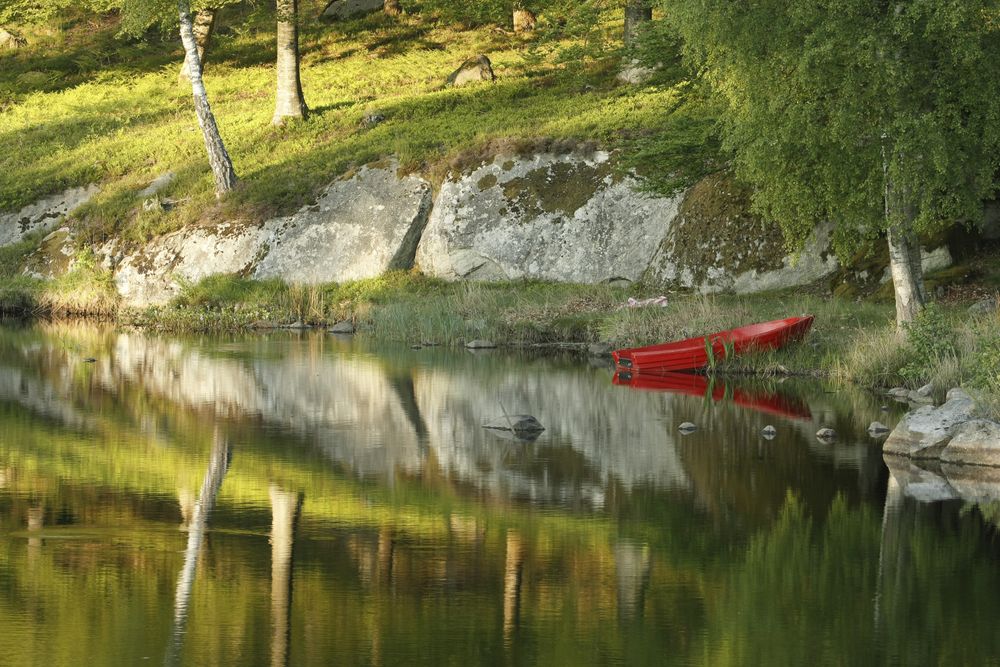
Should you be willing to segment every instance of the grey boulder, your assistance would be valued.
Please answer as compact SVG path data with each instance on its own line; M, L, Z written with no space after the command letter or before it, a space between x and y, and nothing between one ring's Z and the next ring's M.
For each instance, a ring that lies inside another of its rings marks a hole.
M948 401L939 407L925 406L905 415L884 443L883 449L884 453L917 458L938 458L945 447L954 435L957 427L972 418L976 409L976 402L963 391L954 389L948 392Z
M485 55L482 54L465 61L461 66L447 77L446 81L446 85L456 87L460 87L474 82L491 81L495 81L496 77L490 59Z
M949 463L990 466L1000 466L1000 424L985 419L976 419L965 422L954 429L954 434L949 443L945 446L940 455L941 461Z

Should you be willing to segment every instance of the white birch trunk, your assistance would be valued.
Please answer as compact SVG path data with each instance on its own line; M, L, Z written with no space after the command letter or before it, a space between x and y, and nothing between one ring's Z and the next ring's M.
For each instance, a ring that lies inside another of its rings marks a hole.
M303 119L307 117L308 111L301 88L300 69L300 57L298 45L297 12L297 0L276 0L277 12L277 91L275 112L272 121L273 125L282 125L289 119Z
M193 21L193 31L196 43L202 74L204 71L205 57L213 33L218 12L217 8L207 8L199 11L195 14ZM190 69L191 63L186 54L178 77L179 83L187 83L190 78Z
M209 161L215 182L216 195L220 196L231 190L235 186L237 179L233 166L220 134L209 104L201 73L202 69L193 30L189 0L178 0L178 7L180 22L180 33L186 54L186 58L190 63L189 77L191 82L196 114L203 134Z

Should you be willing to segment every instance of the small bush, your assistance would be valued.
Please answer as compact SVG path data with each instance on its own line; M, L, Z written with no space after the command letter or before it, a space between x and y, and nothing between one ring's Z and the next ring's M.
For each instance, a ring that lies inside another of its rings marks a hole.
M900 370L901 378L910 383L918 383L927 379L944 360L958 356L954 329L940 309L934 303L923 310L914 322L906 325L907 337L906 348L907 360Z
M973 359L972 382L974 386L992 392L1000 393L1000 335L994 334L992 338L987 339Z

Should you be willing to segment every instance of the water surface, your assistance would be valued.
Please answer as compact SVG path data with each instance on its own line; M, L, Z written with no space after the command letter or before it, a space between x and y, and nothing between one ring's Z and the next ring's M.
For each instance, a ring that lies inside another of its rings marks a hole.
M983 664L1000 661L1000 634L994 630L1000 579L995 523L1000 514L994 484L964 472L886 466L877 443L864 431L874 418L893 425L900 412L870 395L809 382L662 381L643 388L615 385L609 368L576 357L373 346L316 332L223 337L161 336L82 324L51 323L0 327L0 662L13 665L146 664L308 665L491 664ZM547 427L536 439L519 439L481 427L504 414L532 413ZM821 443L813 434L824 425L841 434L836 443ZM689 436L677 431L684 420L700 426ZM765 424L778 430L772 441L759 436Z

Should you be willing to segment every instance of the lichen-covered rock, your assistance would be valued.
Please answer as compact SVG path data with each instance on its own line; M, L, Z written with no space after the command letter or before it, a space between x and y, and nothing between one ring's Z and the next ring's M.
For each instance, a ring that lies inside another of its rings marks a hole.
M197 282L213 274L236 274L258 278L278 278L290 283L336 282L376 276L388 270L412 268L414 253L431 204L430 185L415 176L398 177L394 163L386 167L367 167L329 186L314 205L304 207L293 215L256 224L227 222L211 227L187 228L153 240L144 247L113 262L116 287L127 305L139 307L167 302L180 292L181 284ZM114 255L113 247L102 250L105 255Z
M315 284L373 277L390 270L411 268L418 244L432 206L431 188L428 182L416 176L398 177L395 162L383 167L364 167L351 177L337 181L329 186L314 205L304 207L292 216L275 221L274 231L268 242L269 249L257 265L253 274L255 278L280 278L288 282Z
M988 420L976 419L964 423L956 427L952 438L942 451L940 457L943 462L959 464L990 466L1000 466L1000 424Z
M482 54L465 61L460 67L447 77L446 85L460 87L470 83L485 81L493 82L496 78L491 62L487 56Z
M831 275L838 267L837 259L829 248L829 227L820 227L798 254L788 253L780 228L750 212L750 192L727 174L721 173L704 178L685 194L676 219L664 237L650 265L648 277L650 282L667 286L694 288L703 292L733 291L747 293L806 285Z
M38 248L26 257L22 271L24 275L41 279L53 279L70 271L75 263L76 251L70 229L66 227L61 227L43 238Z
M976 408L976 402L962 390L949 390L947 402L939 407L925 406L905 415L884 443L883 453L920 458L938 458L955 433L958 426L973 418Z
M165 303L178 294L184 282L194 283L214 274L246 273L260 254L266 250L266 227L228 222L212 227L187 228L155 239L141 249L126 256L118 263L113 276L116 288L126 305L140 307Z
M417 251L417 263L426 274L447 279L500 280L526 278L583 283L598 283L620 279L635 281L641 277L675 214L680 198L657 197L641 191L637 179L615 174L608 153L598 152L591 155L571 154L564 155L544 154L515 158L498 158L442 184L431 217Z
M33 232L49 232L56 228L66 215L92 198L99 190L98 186L92 185L84 187L71 188L59 193L41 199L15 212L0 213L0 246L9 245L20 241Z

